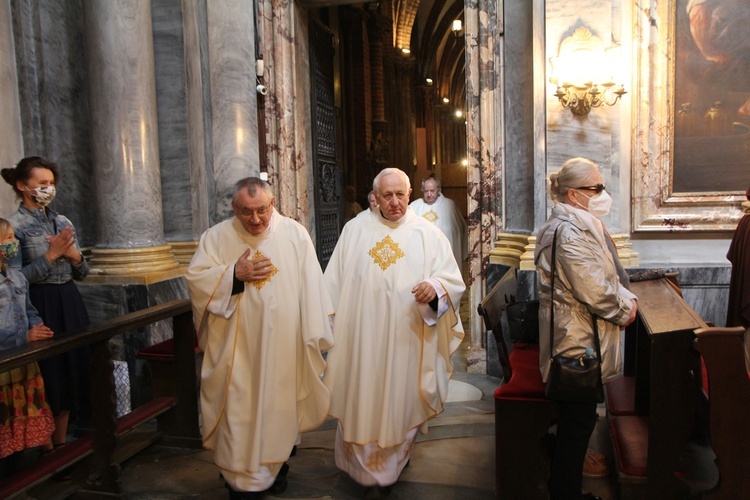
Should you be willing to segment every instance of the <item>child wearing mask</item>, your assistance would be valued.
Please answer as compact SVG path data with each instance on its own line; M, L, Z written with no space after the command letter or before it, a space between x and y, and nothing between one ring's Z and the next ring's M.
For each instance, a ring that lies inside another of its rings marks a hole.
M52 450L51 438L54 428L54 422L51 410L46 401L43 380L37 363L32 363L0 374L0 460L26 448L42 446L47 450ZM19 243L9 222L0 218L0 350L6 350L29 342L51 338L54 332L44 325L35 308L31 304L28 292L28 283L22 274L8 266L8 261L18 253Z

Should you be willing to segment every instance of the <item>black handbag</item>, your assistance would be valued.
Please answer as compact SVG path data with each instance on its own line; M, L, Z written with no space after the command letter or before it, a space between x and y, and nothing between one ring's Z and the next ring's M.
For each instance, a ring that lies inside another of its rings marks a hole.
M592 314L596 357L590 357L582 356L578 358L567 357L561 355L553 356L554 328L554 285L556 270L556 246L557 228L553 237L552 258L550 333L550 362L545 390L545 396L549 399L576 402L600 403L604 402L604 394L601 373L601 356L597 320L596 316Z
M538 317L539 307L539 300L531 300L510 303L506 307L506 311L509 329L509 335L513 343L521 342L531 344L539 344L539 321Z

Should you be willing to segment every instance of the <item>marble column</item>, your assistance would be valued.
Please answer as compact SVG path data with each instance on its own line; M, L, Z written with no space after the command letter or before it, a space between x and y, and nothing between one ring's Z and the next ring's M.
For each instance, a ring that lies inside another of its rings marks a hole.
M73 221L79 243L84 247L96 243L97 218L91 216L91 200L95 191L91 165L90 126L87 89L84 62L81 55L84 51L84 37L82 27L82 7L81 2L24 0L17 0L12 2L13 34L15 38L15 63L18 73L18 93L24 156L42 156L58 164L61 176L56 197L51 207Z
M92 251L91 274L127 276L170 272L179 266L164 239L162 215L153 48L150 2L146 0L124 0L116 3L103 0L88 0L83 3L86 66L90 93L91 139L96 187L96 205L99 222L97 247Z
M184 45L187 129L188 143L188 159L190 174L190 190L192 209L192 236L195 241L209 226L209 220L216 220L215 205L209 195L214 192L213 170L210 86L208 67L208 50L207 17L205 1L182 0L182 10Z
M215 205L216 223L231 216L231 197L233 185L240 179L249 176L258 176L260 172L258 142L255 33L253 3L240 0L224 0L220 2L207 2L208 41L211 100Z
M487 267L496 236L503 226L502 213L502 191L501 187L503 142L502 90L500 72L504 26L503 13L498 11L498 2L493 0L466 0L464 9L467 92L467 139L469 215L469 273L468 280L470 299L470 310L474 312L484 296ZM483 327L479 315L471 315L471 351L481 351ZM480 364L477 353L469 361Z
M23 153L19 101L17 88L18 84L15 61L15 48L13 36L10 0L0 0L0 137L3 137L3 146L0 150L0 164L2 168L10 167L22 157ZM18 204L11 187L5 181L0 181L0 217L5 218L15 211Z
M533 23L533 6L530 0L503 0L505 26L504 39L504 106L505 164L513 167L505 169L505 214L504 223L505 231L529 235L534 229L534 93Z
M308 228L314 242L314 197L307 194L314 192L312 169L312 148L309 142L311 136L310 99L310 72L307 12L292 0L260 0L259 5L259 29L265 68L265 81L269 90L265 100L269 179L276 193L276 206L286 215L295 219Z

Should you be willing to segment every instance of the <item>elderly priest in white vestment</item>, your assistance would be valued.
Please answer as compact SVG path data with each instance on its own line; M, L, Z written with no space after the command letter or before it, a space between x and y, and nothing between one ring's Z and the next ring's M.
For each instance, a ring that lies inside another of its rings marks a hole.
M453 368L449 358L464 337L457 310L465 286L445 235L432 224L417 216L407 205L411 191L408 175L398 169L388 167L375 177L374 186L379 205L366 216L353 219L345 226L325 272L325 278L336 312L334 331L336 345L328 354L328 367L324 379L332 394L331 415L338 420L335 448L335 464L360 484L368 487L367 496L386 495L409 460L417 431L427 432L427 421L442 412Z
M273 195L268 183L253 177L238 181L234 188L232 205L235 216L204 232L186 275L200 347L204 351L201 388L201 410L204 447L214 450L214 460L227 484L231 498L259 498L264 493L279 494L286 488L287 461L301 433L316 428L326 420L330 404L330 393L320 380L326 366L321 351L332 346L331 318L333 310L310 237L303 226L275 210Z
M468 255L468 234L466 221L455 202L442 194L439 180L432 174L422 181L423 198L414 201L409 205L417 215L431 222L443 232L450 242L455 258L460 268Z

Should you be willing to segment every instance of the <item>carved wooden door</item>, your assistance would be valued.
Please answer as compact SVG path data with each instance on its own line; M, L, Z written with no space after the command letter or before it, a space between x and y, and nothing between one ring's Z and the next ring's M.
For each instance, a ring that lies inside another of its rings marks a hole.
M335 52L334 37L327 29L314 20L310 20L310 47L312 129L316 250L321 267L325 269L338 240L342 217L341 188L340 173L337 167L337 152L335 118L334 85L334 72L333 65Z

